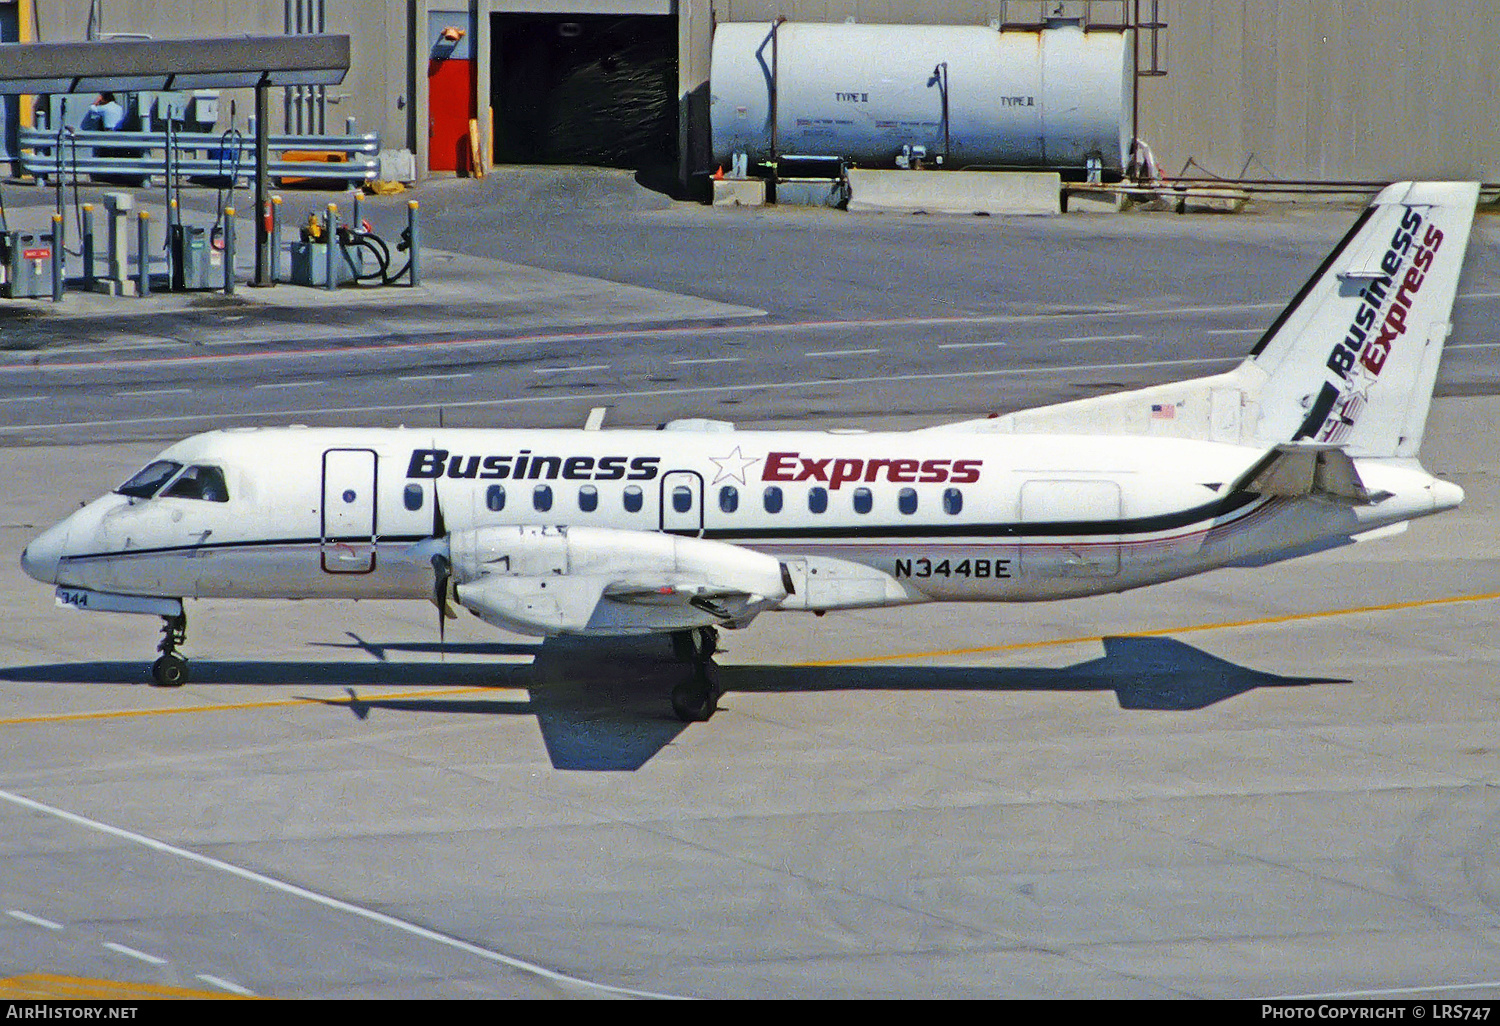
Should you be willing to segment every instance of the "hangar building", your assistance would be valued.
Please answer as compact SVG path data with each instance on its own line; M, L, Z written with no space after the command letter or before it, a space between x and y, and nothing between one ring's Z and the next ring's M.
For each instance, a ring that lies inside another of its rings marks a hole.
M288 91L273 104L274 128L339 131L351 115L361 131L379 131L387 147L413 151L420 174L462 173L474 156L497 163L589 163L649 170L683 182L712 170L709 85L715 26L729 22L908 24L993 27L997 32L1036 32L1058 18L1096 33L1127 29L1134 73L1129 129L1150 145L1163 172L1259 178L1355 181L1418 177L1500 178L1499 5L1469 0L0 0L0 38L50 42L96 35L143 34L158 38L309 31L350 34L352 69L341 86ZM228 119L231 96L220 102L221 119ZM251 109L248 96L237 103L241 118Z

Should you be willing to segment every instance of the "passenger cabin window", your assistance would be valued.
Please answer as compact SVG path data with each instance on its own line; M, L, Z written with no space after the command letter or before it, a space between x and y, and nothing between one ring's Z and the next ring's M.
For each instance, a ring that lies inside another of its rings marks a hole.
M779 513L783 506L783 494L781 488L773 485L766 488L764 494L764 507L767 513Z
M215 466L188 466L162 494L169 497L192 499L214 502L227 502L229 498L227 486L222 471Z
M417 511L421 509L424 503L424 491L421 485L414 483L410 483L405 486L403 493L403 504L408 511Z
M494 484L487 487L485 499L487 509L492 512L498 512L504 509L506 497L504 486Z
M596 487L592 485L585 485L580 487L578 498L579 509L584 512L592 512L596 510L598 505L598 492Z
M537 485L534 490L533 497L533 504L535 509L541 513L551 509L553 502L553 496L551 487L547 485Z
M639 486L631 485L625 488L623 495L623 504L625 511L633 513L640 512L643 507L643 491Z
M961 512L963 504L963 498L961 490L956 488L948 488L943 492L942 503L944 512L950 515L957 515Z
M182 464L171 461L154 461L115 490L119 494L139 498L150 498L170 479L181 469Z
M903 514L910 515L916 512L918 504L917 490L910 488L902 488L898 495L898 509Z
M828 490L820 486L814 486L809 489L808 496L808 507L810 512L817 514L825 513L828 506Z
M853 496L853 507L855 512L859 514L867 514L871 512L873 505L872 491L867 488L861 487L855 489Z
M719 507L725 513L733 513L737 510L739 501L738 489L731 485L721 487L719 494Z
M687 513L693 508L693 490L686 486L677 486L672 489L671 501L674 510L679 513Z

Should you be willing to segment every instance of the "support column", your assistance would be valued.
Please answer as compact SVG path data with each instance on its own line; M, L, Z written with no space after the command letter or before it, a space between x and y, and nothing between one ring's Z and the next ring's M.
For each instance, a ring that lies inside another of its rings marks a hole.
M269 270L270 262L269 246L271 242L266 223L268 196L268 144L269 128L268 105L268 85L263 77L255 89L256 130L255 135L255 198L253 219L255 226L255 269L254 284L258 287L265 287L274 284Z

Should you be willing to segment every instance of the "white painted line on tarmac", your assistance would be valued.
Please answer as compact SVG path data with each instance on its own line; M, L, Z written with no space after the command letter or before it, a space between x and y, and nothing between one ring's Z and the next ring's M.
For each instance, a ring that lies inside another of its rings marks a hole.
M178 389L161 389L126 391L120 391L113 394L119 397L141 397L178 394L187 394L191 392L191 389L183 388Z
M161 965L166 964L167 960L158 956L143 952L115 942L104 942L103 947L153 965Z
M136 360L56 362L38 366L28 363L0 363L0 374L20 372L231 361L252 361L376 353L397 353L436 349L489 348L565 342L691 336L695 338L809 331L838 331L856 328L885 328L1044 323L1118 318L1122 319L1232 313L1257 310L1278 311L1286 307L1284 301L1233 305L1150 308L1081 309L1042 314L1003 314L913 318L801 321L704 326L689 324L664 328L608 329L583 332L344 346L326 346L240 353L218 353L166 356ZM281 341L293 346L308 339L286 339ZM1491 298L1487 293L1458 298ZM765 316L765 311L756 311L752 316Z
M60 924L22 911L13 909L6 911L8 915L22 922L61 932L64 927Z
M260 390L285 389L305 387L314 387L323 385L324 381L295 381L293 382L274 382L257 384L252 386L253 389Z
M401 376L398 380L411 382L420 381L431 381L450 380L472 377L472 372L464 372L461 373Z
M260 412L196 414L0 426L0 435L44 430L198 422L216 424L247 419L276 420L289 417L421 412L439 409L472 409L574 400L639 399L689 395L702 395L770 389L825 387L832 385L879 384L1053 374L1061 374L1211 365L1228 366L1240 363L1242 357L1208 357L1154 361L978 370L938 373L832 378L822 377L790 381L755 381L719 386L689 386L629 391L515 396L505 398L275 410Z
M253 991L231 981L225 980L219 977L207 974L197 974L197 979L203 982L229 992L245 996L255 996Z
M866 355L879 353L880 349L870 348L868 349L854 349L823 351L812 351L804 353L804 357L822 357L837 356Z
M29 396L24 396L0 398L0 403L39 401L44 397L37 395L31 395Z
M935 347L939 349L962 349L995 347L1005 347L1009 343L1002 341L987 341L985 342L940 344Z
M604 364L599 365L589 365L545 368L536 368L533 373L540 375L585 371L602 370L608 369L610 365Z
M712 364L742 362L742 358L736 357L722 357L719 358L685 359L669 361L671 365L691 365Z
M565 986L586 988L590 991L631 997L675 999L679 996L609 986L560 973L389 915L366 908L211 857L51 806L0 789L0 800L120 839L274 890L287 894L433 942ZM124 953L140 956L145 954L124 949ZM119 951L123 946L106 944Z
M1259 999L1265 1001L1290 1001L1324 999L1347 999L1389 997L1439 992L1495 989L1500 990L1500 981L1488 981L1464 984L1437 984L1415 987L1360 990L1337 992L1275 996Z
M1036 342L1043 343L1051 342L1058 343L1076 343L1122 341L1131 341L1143 338L1142 334L1125 334L1121 335L1110 335L1067 337L1048 339L1037 339Z

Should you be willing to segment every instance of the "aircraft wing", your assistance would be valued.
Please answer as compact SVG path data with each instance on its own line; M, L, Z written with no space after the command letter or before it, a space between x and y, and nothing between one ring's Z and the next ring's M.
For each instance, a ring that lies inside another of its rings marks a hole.
M493 625L525 634L645 633L714 625L741 625L776 600L739 588L720 586L707 581L692 583L683 580L655 585L588 575L537 576L491 576L456 588L457 601Z
M494 626L526 634L631 634L676 631L700 626L740 627L787 597L790 582L784 567L776 559L725 543L653 533L581 528L495 528L453 535L454 569L461 577L453 592L458 602Z
M1311 496L1354 505L1367 505L1379 500L1366 489L1350 456L1340 446L1323 443L1289 442L1276 445L1246 471L1232 486L1231 492L1246 492L1287 498Z

